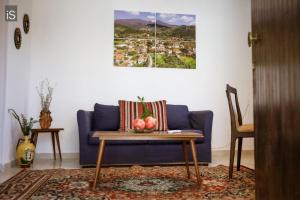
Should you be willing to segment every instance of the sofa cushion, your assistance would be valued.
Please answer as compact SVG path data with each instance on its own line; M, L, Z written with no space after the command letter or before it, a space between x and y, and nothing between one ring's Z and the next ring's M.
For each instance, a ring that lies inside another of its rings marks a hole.
M144 140L108 140L107 142L106 140L106 145L143 145L148 144L148 141ZM94 132L90 132L88 135L88 144L93 145L99 145L99 138L95 137L93 137L91 136L95 133Z
M187 106L185 105L172 105L168 104L166 108L167 108L168 127L171 130L180 130L191 129L190 123L189 120L189 111Z
M94 113L93 130L96 131L101 131L99 130L105 131L109 130L111 131L115 131L119 129L119 124L120 118L119 107L117 106L104 105L96 103L94 106Z
M124 130L126 131L132 129L133 129L133 120L142 116L143 112L143 107L142 103L138 102L119 100L120 114L120 130ZM157 120L157 122L155 130L161 131L165 131L168 130L167 121L166 100L161 100L163 101L149 102L145 102L147 107L149 110Z
M182 144L182 141L178 140L149 140L148 143L151 144ZM203 131L191 129L189 130L185 130L181 132L190 132L199 133L199 134L204 132L201 132ZM196 144L200 143L203 143L205 139L206 138L198 138L200 139L196 139L195 142ZM189 145L189 142L188 143Z

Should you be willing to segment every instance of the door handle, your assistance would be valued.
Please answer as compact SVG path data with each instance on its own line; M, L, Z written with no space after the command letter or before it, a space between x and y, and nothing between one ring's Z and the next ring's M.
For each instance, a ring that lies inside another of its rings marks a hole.
M256 33L248 32L248 46L251 47L259 40L258 35Z

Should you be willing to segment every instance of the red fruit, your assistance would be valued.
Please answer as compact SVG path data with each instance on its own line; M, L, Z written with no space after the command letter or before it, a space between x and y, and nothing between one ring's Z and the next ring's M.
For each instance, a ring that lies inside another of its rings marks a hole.
M135 130L139 130L140 131L144 129L145 127L145 121L142 119L134 119L133 123L133 127Z
M145 121L145 125L146 129L154 129L156 125L156 118L150 116L146 118Z

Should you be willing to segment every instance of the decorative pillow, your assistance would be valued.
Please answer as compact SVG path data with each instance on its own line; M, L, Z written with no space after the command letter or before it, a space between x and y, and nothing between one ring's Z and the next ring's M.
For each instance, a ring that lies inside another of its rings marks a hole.
M167 104L166 108L167 108L168 126L169 129L172 130L186 130L191 129L190 123L189 120L189 111L187 106L185 105L173 105Z
M142 116L143 112L143 107L142 103L138 102L119 100L120 116L120 130L124 130L126 131L132 129L133 129L133 120ZM166 104L166 100L161 100L163 101L149 102L145 102L149 111L153 113L153 118L154 116L157 120L156 129L154 130L160 131L164 131L168 130L167 121Z
M94 107L94 118L93 127L94 131L115 131L119 129L120 119L119 107L117 106L104 105L96 103Z

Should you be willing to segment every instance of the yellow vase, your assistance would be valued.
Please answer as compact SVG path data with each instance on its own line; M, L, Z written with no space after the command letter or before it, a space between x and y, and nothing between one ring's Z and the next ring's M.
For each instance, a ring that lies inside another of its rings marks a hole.
M19 165L22 166L29 166L33 160L34 158L35 151L35 147L34 144L31 143L28 137L29 136L24 136L24 142L19 145L18 144L16 155L17 153L17 160Z

